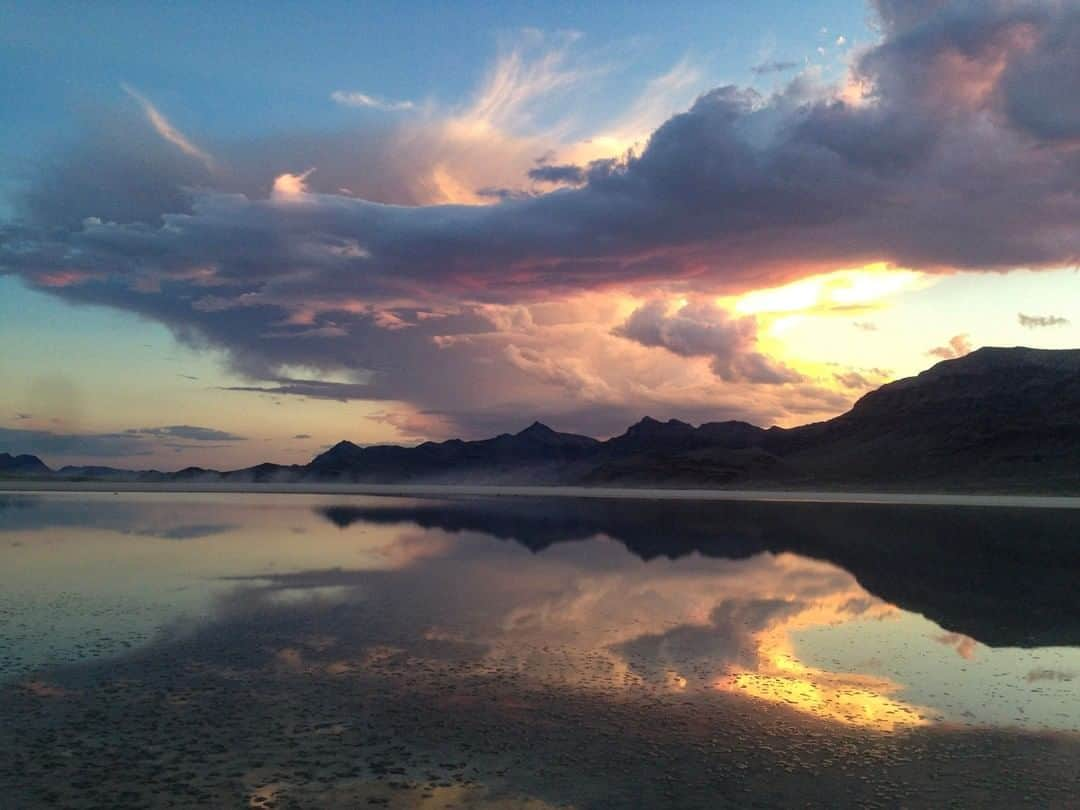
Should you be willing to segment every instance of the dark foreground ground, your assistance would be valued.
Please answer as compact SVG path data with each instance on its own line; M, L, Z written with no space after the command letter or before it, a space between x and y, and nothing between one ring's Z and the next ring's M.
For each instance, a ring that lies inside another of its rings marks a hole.
M968 730L938 726L886 732L855 728L723 692L674 693L639 684L613 685L602 671L557 649L535 649L549 668L563 656L579 685L565 690L520 671L478 664L468 643L395 638L376 605L308 611L302 616L266 604L209 631L162 643L119 663L82 665L51 674L48 681L25 679L0 691L0 794L5 808L312 807L530 807L624 808L807 807L1076 807L1080 793L1080 742L1074 734ZM364 627L367 640L352 656L339 642L343 628ZM382 637L386 653L373 653L370 639Z

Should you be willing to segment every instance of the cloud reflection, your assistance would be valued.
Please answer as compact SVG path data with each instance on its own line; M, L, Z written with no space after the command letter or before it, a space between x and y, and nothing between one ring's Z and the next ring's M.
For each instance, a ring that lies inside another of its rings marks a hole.
M337 589L345 601L336 610L366 612L377 605L381 616L407 617L405 627L376 629L368 619L356 621L365 631L328 643L325 639L277 650L274 665L327 674L363 670L375 660L398 659L459 674L508 670L543 686L606 693L630 690L658 693L677 691L707 693L717 688L774 702L817 717L886 731L923 723L919 710L895 696L900 686L880 677L832 672L802 663L789 634L798 629L834 624L857 618L890 618L898 611L864 591L851 575L833 565L790 554L763 553L741 560L690 557L641 564L619 544L595 536L585 543L554 547L522 564L521 551L466 538L443 546L443 554L415 556L400 569L379 572L335 570L258 577L259 585L234 597L246 603L283 591Z

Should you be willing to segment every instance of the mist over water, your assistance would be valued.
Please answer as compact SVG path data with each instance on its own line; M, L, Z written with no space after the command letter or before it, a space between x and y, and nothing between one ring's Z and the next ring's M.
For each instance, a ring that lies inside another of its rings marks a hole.
M420 807L666 807L980 804L1066 806L1080 787L1080 612L1074 586L1080 567L1080 512L884 504L607 501L602 499L434 499L316 495L0 493L0 749L0 783L16 807L91 806Z

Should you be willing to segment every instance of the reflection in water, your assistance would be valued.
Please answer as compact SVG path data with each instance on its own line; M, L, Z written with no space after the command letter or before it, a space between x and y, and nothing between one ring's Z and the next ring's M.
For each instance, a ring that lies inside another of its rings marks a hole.
M1034 691L1023 687L1031 667L1049 658L1069 670L1080 665L1080 605L1073 596L1076 572L1080 570L1080 521L1070 512L806 503L626 503L578 499L551 510L543 500L356 505L337 505L320 510L327 520L343 529L352 525L412 525L455 532L480 532L542 551L562 542L612 536L644 561L702 555L730 566L737 560L768 559L789 570L755 592L757 597L782 594L776 614L753 630L754 660L733 662L715 678L715 686L792 706L817 716L878 729L902 728L942 721L1076 730L1080 720L1080 691ZM835 562L852 573L807 595L810 556ZM883 655L869 661L852 653L874 644L884 645ZM945 627L968 629L985 641L929 623L914 613L928 615ZM728 625L710 628L712 637L737 638L735 629ZM830 635L848 639L849 650L837 651ZM963 661L942 654L935 644L950 646ZM788 589L770 590L772 584L803 579ZM1031 653L992 647L1036 647ZM831 645L833 666L822 666ZM1038 646L1037 638L1060 646Z
M404 499L241 496L26 496L0 510L0 747L17 755L0 766L0 784L15 784L16 806L235 806L239 797L252 806L563 807L892 804L1009 804L1025 795L1046 807L1074 796L1080 741L1080 652L1075 645L1076 518L1070 514L803 504L661 504L591 501L425 501ZM1020 538L998 571L979 544L1004 549L1006 529ZM1035 593L1029 612L1011 609Z
M928 720L920 710L894 698L902 687L890 679L862 673L833 672L811 667L799 660L792 639L792 633L796 629L837 624L858 616L884 619L897 616L895 609L879 603L864 610L853 611L851 607L859 598L852 599L850 593L833 593L793 615L775 622L755 636L758 647L757 666L752 670L738 670L717 681L717 688L735 689L756 698L783 703L818 717L847 724L886 731L925 724Z
M1074 598L1075 575L1080 568L1080 514L1070 510L874 505L831 503L777 503L678 501L638 502L568 499L556 509L542 499L396 504L334 505L320 510L327 519L342 528L360 520L365 526L410 524L447 531L476 531L517 542L537 552L557 543L603 535L619 540L640 559L673 558L693 553L730 559L788 551L832 562L852 573L864 588L889 602L927 616L939 624L993 646L1080 646L1080 602Z

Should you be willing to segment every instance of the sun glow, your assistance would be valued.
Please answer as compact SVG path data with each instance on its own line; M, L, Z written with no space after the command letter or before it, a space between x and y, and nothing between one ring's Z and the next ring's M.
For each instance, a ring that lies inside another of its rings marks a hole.
M933 283L935 279L927 274L907 269L891 267L884 263L875 263L860 268L840 270L808 278L779 287L752 291L733 300L733 308L743 314L817 313L824 314L836 312L848 314L855 310L876 308L883 305L883 300L903 292L921 289Z

